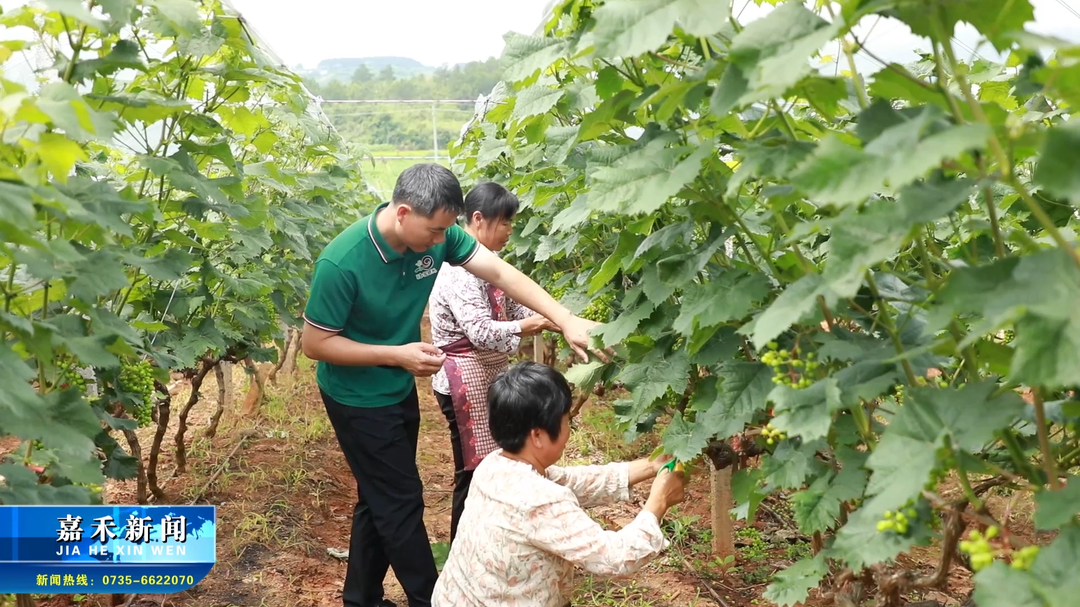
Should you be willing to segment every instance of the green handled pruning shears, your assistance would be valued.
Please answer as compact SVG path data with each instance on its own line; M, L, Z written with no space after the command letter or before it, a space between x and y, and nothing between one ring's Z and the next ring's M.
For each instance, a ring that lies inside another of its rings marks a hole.
M670 472L683 472L683 466L681 462L677 462L677 460L673 459L663 465L657 472L658 475L662 470L667 470Z

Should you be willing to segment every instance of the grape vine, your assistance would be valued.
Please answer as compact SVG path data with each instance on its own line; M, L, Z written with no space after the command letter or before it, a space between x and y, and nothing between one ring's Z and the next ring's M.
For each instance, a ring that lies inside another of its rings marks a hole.
M1 376L6 380L0 395L0 437L17 436L24 443L0 462L0 504L77 504L100 500L105 478L138 478L138 500L167 498L157 481L157 464L170 418L172 376L203 377L222 361L273 361L289 327L298 326L314 258L327 241L374 205L358 171L359 163L318 111L297 76L268 57L242 20L217 0L136 0L109 2L30 2L0 13L0 57L0 201ZM195 389L178 416L177 460L182 462L187 415L199 396ZM159 425L145 461L134 428L154 422ZM20 63L35 68L30 78L17 76Z
M977 567L974 597L980 607L1063 607L1075 599L1062 573L1080 564L1079 434L1080 252L1075 235L1080 226L1080 133L1073 110L1080 102L1080 46L1030 31L1034 12L1029 0L847 0L811 3L768 0L764 17L740 20L738 3L677 0L562 0L536 35L506 34L505 77L452 148L455 169L467 180L498 180L520 196L523 211L506 258L558 292L567 308L583 311L594 298L609 303L596 341L616 347L618 360L574 365L567 374L581 389L618 382L628 391L614 406L627 435L656 430L677 460L692 462L714 442L753 436L768 449L733 479L740 511L753 518L762 497L785 493L802 533L822 537L815 554L778 574L763 596L778 605L797 605L814 592L839 604L901 605L911 591L943 587L956 567ZM925 40L925 51L909 66L883 61L874 52L873 23L900 22ZM996 491L1034 502L1034 526L1052 532L1038 550L1021 545L992 499ZM994 525L1009 542L994 559L956 556L964 531ZM1002 58L964 61L951 37L960 24L971 25ZM932 575L906 573L897 557L917 546L934 546L942 555Z

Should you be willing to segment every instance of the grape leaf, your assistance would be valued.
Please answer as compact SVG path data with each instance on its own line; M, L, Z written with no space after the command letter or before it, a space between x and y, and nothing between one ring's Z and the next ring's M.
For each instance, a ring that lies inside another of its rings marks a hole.
M818 474L824 471L824 465L816 456L816 450L824 445L819 441L811 442L804 442L796 448L791 440L785 440L780 443L772 457L763 460L761 468L769 487L776 489L794 489L802 487L807 477Z
M1014 391L990 398L997 385L992 380L969 384L963 389L908 388L904 405L890 423L866 465L874 471L867 489L867 494L878 496L874 501L883 510L898 507L920 493L936 463L936 451L942 444L945 436L950 436L954 446L969 452L977 452L994 437L995 431L1009 424L1024 408L1022 399Z
M86 6L82 0L43 0L46 8L51 11L57 11L74 18L83 23L94 27L104 29L104 25L102 21L94 16Z
M645 300L631 310L623 312L614 320L597 329L597 333L605 346L611 346L620 343L634 333L641 322L649 317L655 309L655 305L650 300Z
M744 77L747 91L738 98L737 105L745 105L753 102L779 97L812 70L808 59L838 33L841 22L831 24L799 3L784 3L762 18L751 22L735 36L731 43L730 54L732 62L740 68L739 74L731 76L735 84ZM721 101L715 104L721 111L728 104L729 94L725 92Z
M815 309L818 296L827 294L826 303L832 298L829 289L823 283L822 276L815 274L809 274L787 286L777 299L751 322L741 328L739 333L751 335L754 347L760 349Z
M679 395L686 389L690 367L688 355L683 348L669 354L658 348L652 350L641 361L628 365L620 372L618 379L631 389L634 399L639 403L650 403L666 394L669 389Z
M508 32L504 37L505 46L501 60L505 66L504 71L504 77L511 83L519 81L530 77L540 70L549 66L562 56L567 49L567 42L560 39L525 35L514 32Z
M694 432L696 424L687 423L680 412L676 412L665 430L663 437L663 444L665 452L669 453L678 461L689 461L699 456L709 442L709 437Z
M62 135L54 133L42 133L39 138L37 149L38 154L43 164L47 167L54 177L62 183L67 181L69 174L75 166L76 162L85 161L87 157L83 149L75 142Z
M752 274L742 271L728 271L707 281L695 284L685 290L679 315L671 327L683 335L691 336L697 327L711 327L728 321L742 319L753 309L753 305L766 297L769 291L768 279L762 274Z
M1080 301L1080 271L1067 253L1058 249L1050 249L1020 258L1010 257L987 265L954 270L939 297L954 313L979 313L993 325L1017 316L1017 333L1011 371L1014 380L1032 385L1062 386L1080 383L1080 311L1077 306L1062 306L1060 301Z
M866 271L873 266L892 257L906 239L913 226L930 222L950 212L963 202L970 193L974 184L966 180L917 181L900 191L898 202L882 199L867 204L863 209L849 208L834 220L830 221L830 254L823 277L833 291L840 297L854 297L860 288Z
M825 202L841 206L860 203L872 194L885 188L900 189L925 174L944 160L957 157L968 149L980 147L989 135L988 127L973 124L950 127L925 137L921 136L942 111L928 105L918 117L887 128L862 150L852 147L833 134L826 136L813 154L797 167L791 175L792 182L809 194Z
M0 503L7 505L66 505L90 503L89 487L73 485L57 487L47 484L39 484L36 474L24 466L15 464L0 464L0 477L4 478L0 486ZM99 477L97 481L103 481L105 477Z
M706 382L699 384L690 403L691 410L698 411L694 428L694 436L707 442L713 438L726 439L743 430L746 424L751 421L755 413L765 408L767 404L766 398L772 386L772 372L770 367L761 363L737 361L727 361L719 367L717 382Z
M944 31L951 34L954 30L957 22L963 21L971 24L991 42L999 52L1005 52L1010 46L1012 42L1010 34L1017 31L1023 31L1025 23L1034 20L1034 9L1028 0L953 0L941 6L941 15ZM897 7L898 14L916 35L932 38L937 35L931 23L940 16L933 11L926 11L926 5L917 0L906 0Z
M740 67L733 63L727 66L710 99L710 112L719 117L724 117L737 107L740 99L745 95L749 84Z
M856 466L846 466L837 474L831 474L819 478L807 489L791 496L792 505L795 518L800 530L807 535L817 532L825 532L834 526L840 514L841 503L861 497L867 483L867 473Z
M724 29L729 15L729 3L709 0L610 0L599 7L594 14L596 21L594 45L598 55L609 57L632 57L657 48L667 39L676 23L691 36L707 36Z
M535 85L517 92L514 108L511 115L512 119L519 120L546 113L554 107L564 95L564 89L542 85Z
M835 377L829 377L804 389L797 389L783 385L776 385L767 398L775 404L773 411L775 416L772 421L775 427L791 436L800 436L807 441L825 437L832 422L832 413L842 408L841 401L841 393Z
M598 361L592 361L585 363L577 363L569 367L563 375L567 382L577 387L583 391L590 391L600 380L605 367L605 363Z
M1064 488L1055 490L1045 489L1036 494L1035 499L1037 506L1035 517L1036 528L1043 530L1050 530L1059 528L1074 520L1080 509L1080 477L1069 476Z
M803 603L811 590L817 587L829 570L824 553L819 553L815 557L803 559L777 573L773 582L769 584L762 596L766 600L781 607L792 607Z
M1046 134L1033 178L1054 195L1071 200L1074 205L1080 205L1080 159L1075 152L1080 146L1080 122L1070 121L1058 128L1050 129Z
M619 212L627 214L646 213L655 211L680 191L682 187L695 178L701 170L701 160L712 151L711 145L703 145L693 149L682 147L667 147L665 139L659 138L651 141L642 148L623 157L610 166L598 168L591 176L590 206L600 212ZM687 151L691 152L687 157L682 157Z
M755 362L729 361L722 364L717 375L723 381L719 384L720 400L727 415L736 416L748 416L766 408L768 396L773 387L772 378L772 369L767 365Z

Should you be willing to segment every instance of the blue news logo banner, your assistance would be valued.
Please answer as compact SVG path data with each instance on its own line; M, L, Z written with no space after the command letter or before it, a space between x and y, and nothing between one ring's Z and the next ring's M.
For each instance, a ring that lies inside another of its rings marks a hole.
M173 593L188 589L207 575L216 561L216 508L212 506L0 506L0 593L125 593L138 592Z

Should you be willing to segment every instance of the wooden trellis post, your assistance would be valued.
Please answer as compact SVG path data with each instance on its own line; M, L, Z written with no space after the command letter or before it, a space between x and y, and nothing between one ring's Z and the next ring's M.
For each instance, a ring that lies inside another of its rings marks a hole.
M718 470L712 467L710 462L710 480L712 503L711 508L713 537L712 542L712 549L714 554L724 558L735 554L733 523L729 512L732 506L732 495L731 488L732 466L727 466Z

